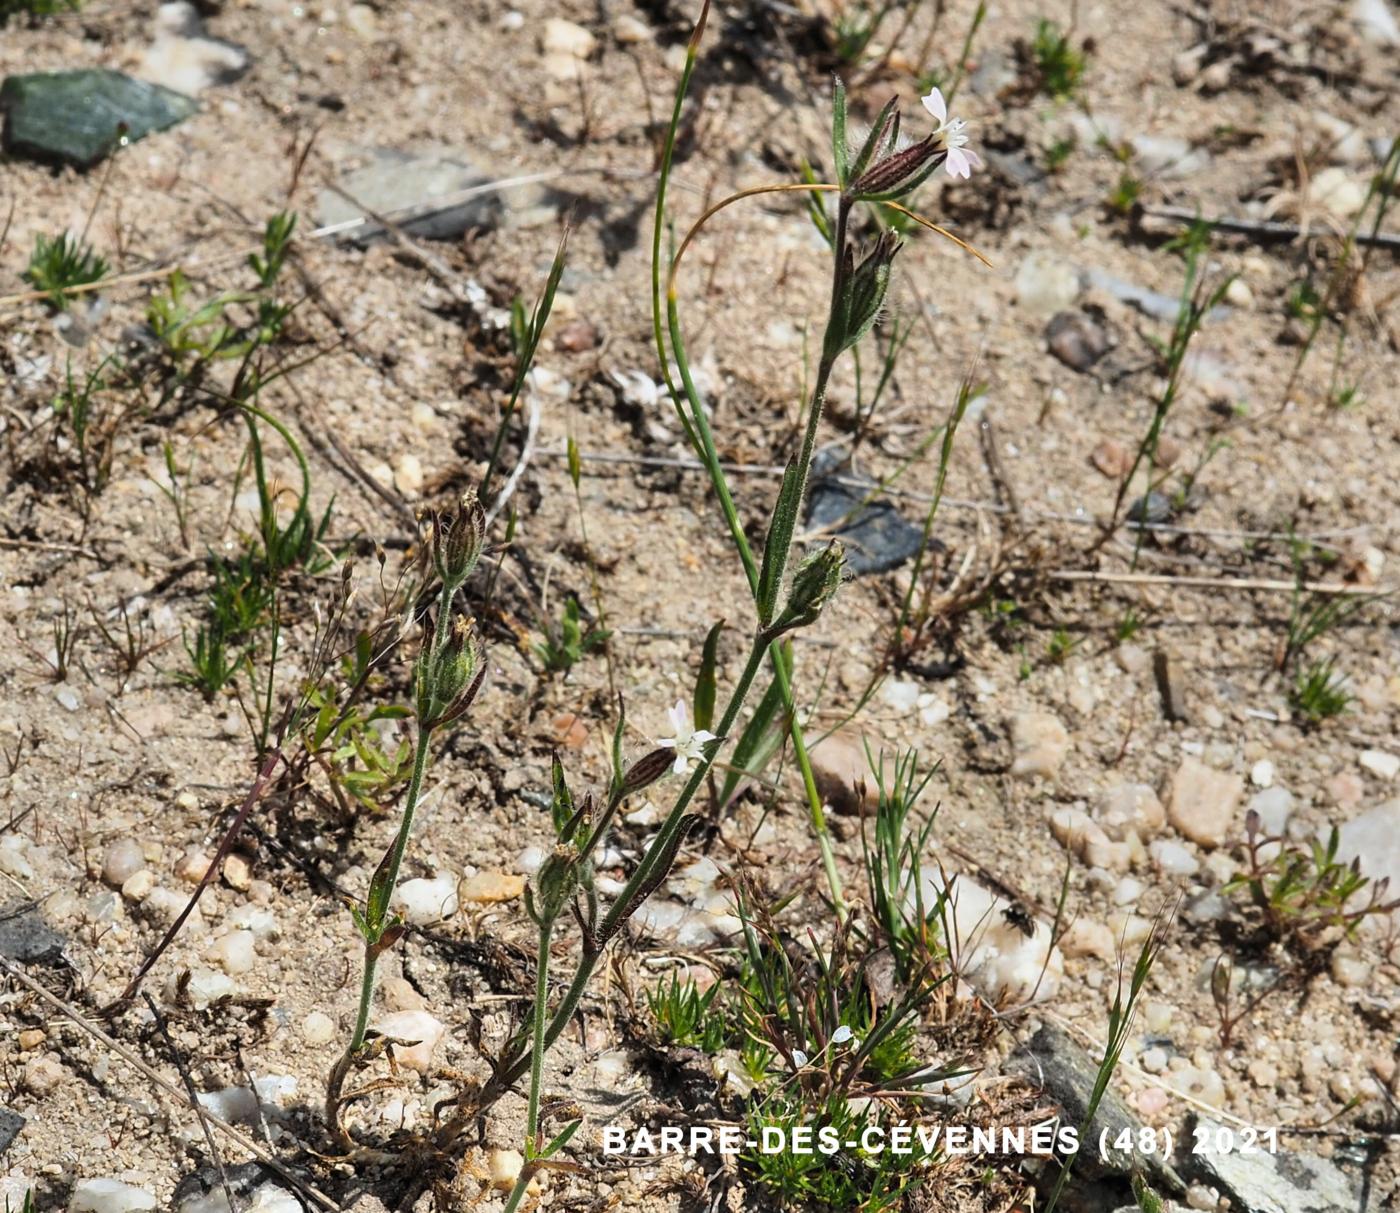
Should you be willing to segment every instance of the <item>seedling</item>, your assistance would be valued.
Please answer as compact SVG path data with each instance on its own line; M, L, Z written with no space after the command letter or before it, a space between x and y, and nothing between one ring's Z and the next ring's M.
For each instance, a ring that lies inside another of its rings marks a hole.
M1263 917L1265 927L1273 938L1294 940L1308 952L1332 948L1345 939L1353 938L1365 918L1400 910L1400 897L1387 900L1388 880L1372 882L1361 871L1359 858L1346 863L1339 862L1340 832L1333 826L1325 841L1314 839L1302 846L1280 836L1266 836L1257 810L1246 814L1245 869L1226 884L1225 892L1246 895Z
M669 984L664 981L646 992L647 1004L665 1039L673 1044L697 1046L707 1053L715 1053L724 1047L730 1034L722 1008L715 1005L722 986L717 981L702 993L691 978L682 983L677 972L673 970Z
M1031 56L1037 75L1037 84L1041 91L1053 99L1063 99L1072 96L1080 85L1087 61L1085 53L1072 45L1069 32L1061 30L1055 22L1042 18L1038 23L1031 46Z
M1335 670L1335 659L1330 657L1322 661L1313 662L1305 669L1300 671L1290 694L1290 704L1308 721L1315 724L1342 714L1347 710L1352 698L1343 679Z
M100 282L109 272L109 264L93 250L91 246L65 232L56 237L37 236L28 266L22 276L34 289L46 292L53 307L59 310L67 309L72 289ZM0 6L0 26L4 25L7 11ZM46 11L58 11L55 5Z
M571 594L565 600L562 616L557 624L547 625L544 637L535 647L535 652L547 671L567 673L586 654L605 645L610 633L590 623L586 626L581 618L581 609L577 598Z

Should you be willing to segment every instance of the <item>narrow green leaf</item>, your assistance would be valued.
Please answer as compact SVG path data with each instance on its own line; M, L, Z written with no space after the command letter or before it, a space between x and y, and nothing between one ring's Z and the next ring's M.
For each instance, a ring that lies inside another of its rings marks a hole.
M844 191L849 179L849 156L847 144L847 107L845 87L839 77L834 77L833 96L833 159L837 182Z
M560 834L566 823L574 816L574 801L566 780L562 764L556 751L552 758L552 783L553 791L551 811L556 834Z
M726 777L720 793L719 804L724 805L737 789L742 779L758 774L768 763L781 745L787 733L787 725L783 712L783 698L780 685L775 680L768 687L730 755Z
M771 623L779 594L800 507L805 477L795 456L789 459L775 504L764 547L757 596L757 604L760 623L765 628Z
M701 662L693 695L693 715L694 725L697 730L709 730L713 722L717 690L717 646L724 624L722 619L710 629L703 646Z
M897 98L891 98L877 115L869 134L856 160L848 169L849 179L858 179L869 166L888 134L890 124L894 121Z
M551 1141L543 1149L539 1157L544 1158L551 1157L564 1147L577 1131L582 1123L582 1119L577 1119L572 1122Z
M576 491L579 487L581 474L581 461L578 447L574 438L571 434L567 439L567 461L569 475Z

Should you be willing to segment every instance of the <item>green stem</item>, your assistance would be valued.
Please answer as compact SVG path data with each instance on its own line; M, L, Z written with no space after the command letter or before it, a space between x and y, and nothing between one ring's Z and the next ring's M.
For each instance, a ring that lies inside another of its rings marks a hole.
M525 1157L532 1159L538 1147L539 1111L543 1073L545 1024L547 1011L548 981L548 966L553 925L552 920L541 923L537 965L537 975L531 1057L531 1082L528 1102Z
M392 896L409 839L427 765L432 729L420 726L411 779L406 794L404 811L386 872L386 884ZM363 1046L375 983L375 974L378 953L373 949L380 941L367 941L360 1002L355 1027L347 1053L358 1053Z

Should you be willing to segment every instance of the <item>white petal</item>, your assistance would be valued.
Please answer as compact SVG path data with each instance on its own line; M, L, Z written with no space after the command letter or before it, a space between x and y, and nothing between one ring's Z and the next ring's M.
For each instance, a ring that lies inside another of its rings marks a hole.
M805 1067L808 1063L808 1056L802 1049L793 1049L792 1056L794 1061L798 1067Z
M962 152L971 169L980 169L985 166L982 158L974 151L967 149Z
M940 126L945 124L947 120L947 109L945 100L939 88L935 87L929 94L921 98L922 103L927 111L939 122Z
M716 739L716 735L704 729L696 731L692 735L692 740L699 745L703 744Z
M674 764L672 769L674 774L684 774L688 768L688 760L686 756L682 751L678 750Z
M851 1028L846 1025L840 1025L833 1033L830 1039L831 1045L837 1045L845 1043L853 1038L853 1033Z
M674 707L668 709L668 718L678 738L689 734L690 730L688 710L683 700L677 700Z
M966 179L970 176L970 165L968 161L968 153L958 148L950 148L946 154L945 167L950 177Z

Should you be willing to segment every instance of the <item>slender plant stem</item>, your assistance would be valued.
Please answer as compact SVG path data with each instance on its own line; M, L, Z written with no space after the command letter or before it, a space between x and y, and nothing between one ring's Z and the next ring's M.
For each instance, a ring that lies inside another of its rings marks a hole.
M530 1087L528 1097L525 1158L527 1162L535 1157L538 1145L539 1113L543 1075L548 986L548 966L554 922L541 922L537 960L537 973L530 1058ZM533 1174L527 1165L522 1168L502 1213L514 1213L529 1186Z
M390 857L386 875L386 885L392 895L410 835L426 769L432 730L420 725L411 779L406 794L404 811ZM367 941L360 1002L355 1028L347 1051L353 1055L363 1047L374 989L377 954L373 949L374 945Z

